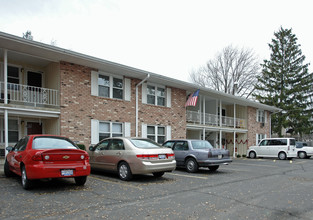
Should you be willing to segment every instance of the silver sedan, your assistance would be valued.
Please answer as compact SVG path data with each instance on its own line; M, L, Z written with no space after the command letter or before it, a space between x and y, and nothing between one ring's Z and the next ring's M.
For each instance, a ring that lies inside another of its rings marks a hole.
M170 149L161 146L149 139L143 138L134 138L116 137L114 138L108 138L103 140L94 146L89 147L90 164L92 169L99 169L117 172L121 180L130 180L134 174L147 174L152 173L155 177L159 177L163 176L164 172L171 172L176 168L176 164L174 152Z

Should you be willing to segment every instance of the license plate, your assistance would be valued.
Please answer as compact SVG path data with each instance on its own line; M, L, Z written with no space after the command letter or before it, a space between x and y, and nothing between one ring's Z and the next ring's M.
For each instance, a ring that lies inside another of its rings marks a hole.
M218 155L218 159L222 159L222 155Z
M161 155L163 154L159 155L159 159L166 159L166 155Z
M61 175L64 176L72 176L73 174L73 170L61 170Z

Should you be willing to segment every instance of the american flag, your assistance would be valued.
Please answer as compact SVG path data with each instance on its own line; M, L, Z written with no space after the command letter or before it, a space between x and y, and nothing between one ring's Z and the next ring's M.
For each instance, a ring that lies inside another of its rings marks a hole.
M192 94L191 93L185 105L185 107L190 106L196 106L197 101L199 94L200 90L199 89L196 91Z

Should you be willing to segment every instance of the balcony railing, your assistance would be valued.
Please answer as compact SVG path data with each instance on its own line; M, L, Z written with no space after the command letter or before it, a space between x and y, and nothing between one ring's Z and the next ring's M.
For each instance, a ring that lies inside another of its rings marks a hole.
M191 111L187 111L186 119L188 123L211 125L212 126L220 126L220 116L218 115L205 113L205 114L199 112ZM222 126L227 127L231 127L242 128L242 129L246 128L246 120L244 119L230 117L222 116Z
M7 94L8 103L11 104L19 104L21 103L26 104L30 104L36 107L58 107L59 105L59 95L57 90L50 89L41 87L37 87L19 84L9 83L7 83ZM0 89L1 93L0 102L4 104L4 82L0 82Z

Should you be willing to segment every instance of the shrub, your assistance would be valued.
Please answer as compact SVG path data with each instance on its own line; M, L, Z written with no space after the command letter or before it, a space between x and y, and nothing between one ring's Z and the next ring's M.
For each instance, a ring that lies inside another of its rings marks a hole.
M86 148L84 144L77 144L77 146L81 149L86 151Z

